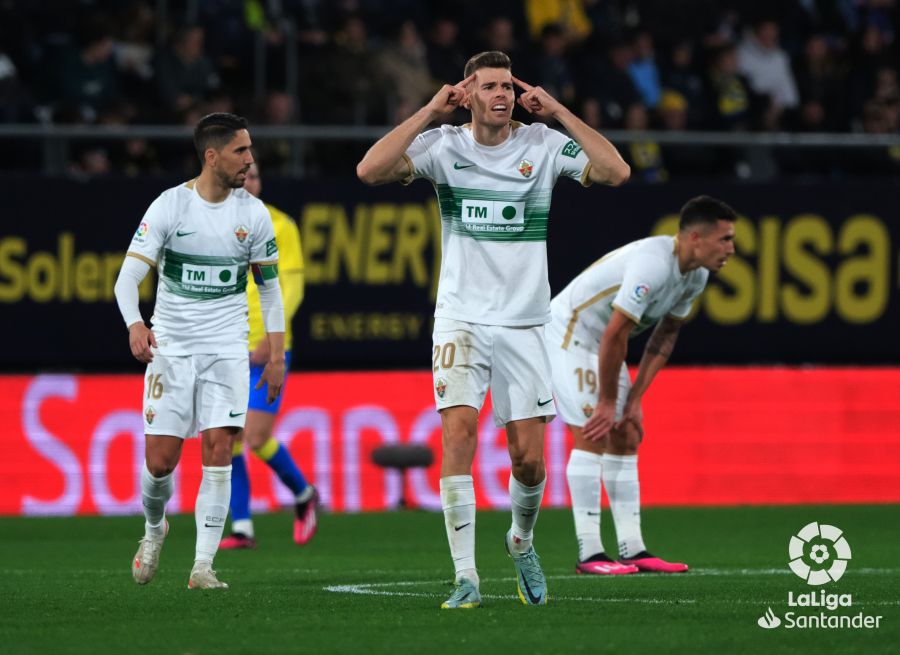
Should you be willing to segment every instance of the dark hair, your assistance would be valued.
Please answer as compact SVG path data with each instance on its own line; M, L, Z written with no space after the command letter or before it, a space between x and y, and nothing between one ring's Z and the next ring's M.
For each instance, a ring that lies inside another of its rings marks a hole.
M248 123L245 118L231 113L212 113L199 120L194 130L194 146L202 164L205 164L205 150L210 147L219 150L229 143L235 136L236 132L242 129L247 129Z
M485 51L471 57L466 64L464 70L464 78L468 78L474 72L482 68L501 68L511 70L511 62L509 58L505 53L498 51Z
M681 208L680 215L679 230L684 230L695 225L714 226L719 220L732 221L737 220L737 215L733 209L725 203L709 196L703 195L691 199Z

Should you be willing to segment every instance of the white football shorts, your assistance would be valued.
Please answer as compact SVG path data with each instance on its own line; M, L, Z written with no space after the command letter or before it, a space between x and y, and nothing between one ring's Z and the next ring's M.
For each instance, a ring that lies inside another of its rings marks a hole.
M552 385L559 412L566 424L583 427L592 414L600 395L599 362L599 353L572 344L565 350L560 347L561 340L549 339L547 343L548 353L552 368ZM631 381L627 366L623 363L619 375L616 409L616 419L621 418L631 385Z
M164 356L154 349L154 359L147 367L144 382L143 407L145 434L190 438L207 429L217 427L244 427L248 405L249 389L249 370L248 355L223 357L215 354Z
M444 318L436 318L434 323L432 361L435 404L438 411L452 406L467 405L480 411L489 387L492 395L492 409L495 423L499 428L512 421L545 416L547 421L552 420L556 412L550 385L550 366L543 340L543 326L511 327L476 324Z

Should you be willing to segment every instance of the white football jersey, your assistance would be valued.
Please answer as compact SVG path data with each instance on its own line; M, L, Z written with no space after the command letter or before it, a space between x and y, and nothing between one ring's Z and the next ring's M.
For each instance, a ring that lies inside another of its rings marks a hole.
M508 326L538 325L548 322L550 294L547 270L546 238L552 190L558 177L568 176L588 186L589 160L576 141L540 123L525 126L514 122L507 141L497 146L485 146L476 142L469 126L444 126L419 134L406 152L412 174L406 182L419 177L429 179L436 189L442 220L442 259L435 316L481 324Z
M148 208L129 246L128 255L137 257L156 267L159 278L155 305L151 323L161 353L168 355L207 354L246 354L248 334L246 285L250 263L273 263L278 257L270 214L262 202L242 189L234 189L222 203L210 203L201 198L192 181L163 192Z
M703 267L681 274L676 253L677 236L655 236L632 242L604 256L578 275L551 301L552 323L548 332L548 342L551 347L567 348L574 346L596 351L614 309L618 309L637 324L630 336L635 336L668 315L681 319L688 317L693 302L706 287L709 271Z

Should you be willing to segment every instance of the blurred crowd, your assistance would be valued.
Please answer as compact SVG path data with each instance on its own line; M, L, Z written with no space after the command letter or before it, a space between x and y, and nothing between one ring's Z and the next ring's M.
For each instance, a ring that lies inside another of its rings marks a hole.
M469 55L492 48L509 53L517 76L547 90L598 129L897 133L900 126L900 94L897 34L900 13L895 0L519 0L189 0L64 0L41 2L0 0L0 122L77 125L190 124L211 111L232 111L248 116L254 125L390 125L402 121L431 97L441 84L458 82ZM197 169L192 153L182 144L133 139L122 142L78 146L69 154L72 172L138 174ZM673 173L710 174L723 167L723 155L713 149L667 146L646 139L622 147L639 180L663 181ZM349 143L339 148L320 143L305 150L306 169L325 174L343 170L368 144ZM258 153L264 167L287 171L298 162L290 142L264 141ZM892 172L899 169L900 153L888 148L858 159L859 171ZM804 168L810 161L792 162L789 155L779 166ZM740 165L740 157L730 153L725 166ZM814 165L832 165L818 157Z

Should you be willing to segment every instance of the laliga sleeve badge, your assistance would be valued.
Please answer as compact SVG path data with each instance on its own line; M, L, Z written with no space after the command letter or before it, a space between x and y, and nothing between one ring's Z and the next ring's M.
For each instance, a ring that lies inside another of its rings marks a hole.
M644 283L640 283L635 286L632 292L631 296L631 300L638 304L642 303L650 291L650 287Z

